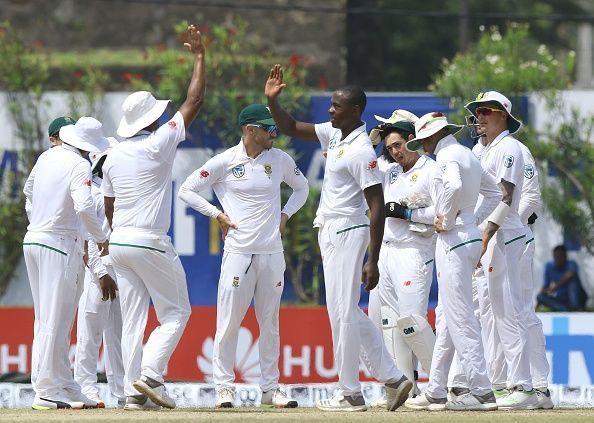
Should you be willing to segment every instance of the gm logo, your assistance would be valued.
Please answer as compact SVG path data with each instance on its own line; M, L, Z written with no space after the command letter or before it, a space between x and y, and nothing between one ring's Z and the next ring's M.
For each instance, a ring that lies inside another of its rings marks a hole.
M414 327L408 327L410 328L405 328L403 331L405 335L410 335L414 333L415 333Z

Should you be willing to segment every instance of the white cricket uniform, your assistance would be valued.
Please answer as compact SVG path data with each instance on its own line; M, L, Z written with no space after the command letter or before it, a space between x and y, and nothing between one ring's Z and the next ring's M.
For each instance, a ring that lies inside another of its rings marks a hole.
M435 152L437 164L441 170L442 190L434 201L437 213L442 215L444 231L438 234L435 254L439 294L439 302L436 311L436 327L437 333L427 393L434 398L445 398L447 394L447 380L450 367L455 352L460 355L463 369L471 392L475 395L483 395L491 391L491 385L487 375L486 366L478 320L473 311L472 286L472 274L480 257L481 239L474 212L477 199L485 180L480 164L470 150L459 144L451 134L438 141Z
M82 393L93 398L98 397L97 376L97 364L99 360L99 349L103 339L103 346L105 369L108 385L112 394L119 399L125 399L123 384L124 371L121 350L122 320L119 296L112 301L102 301L102 293L99 283L99 279L108 273L116 281L116 276L109 255L100 257L96 242L88 240L88 261L84 281L84 289L79 301L77 325L77 339L74 369L74 379L81 387ZM93 184L91 188L96 207L96 214L99 220L103 222L103 229L107 232L111 231L105 215L103 195L101 189L101 178L93 176Z
M283 151L275 148L265 150L255 158L249 158L242 139L239 144L210 159L199 169L190 175L180 188L179 197L196 210L214 219L222 212L198 194L212 188L228 216L239 228L230 230L226 236L218 288L217 311L217 328L214 342L213 359L213 379L218 388L233 386L235 378L234 369L239 328L253 297L260 332L259 353L261 375L260 386L263 392L278 388L279 371L278 364L280 349L279 324L279 311L284 282L285 261L280 231L281 212L290 217L305 204L309 192L307 180L302 174L291 157ZM287 183L294 191L281 211L281 182Z
M70 333L76 312L79 275L83 271L80 226L81 221L95 242L103 242L108 238L95 214L95 207L91 193L91 170L89 162L81 156L78 149L64 144L42 153L25 183L24 192L30 203L30 223L23 242L23 250L34 303L35 320L32 353L32 386L39 397L50 399L58 395L80 392L80 388L72 376L69 359Z
M389 307L388 313L382 313L382 318L388 331L384 333L388 349L393 355L399 368L403 371L409 380L414 380L414 371L416 364L411 346L406 342L408 334L399 328L395 334L392 328L397 324L397 318L415 315L426 319L429 292L432 280L436 237L434 232L435 208L430 198L437 198L437 193L440 188L437 179L438 169L435 161L423 154L406 173L398 163L393 163L384 173L383 188L385 202L421 202L424 206L413 210L412 223L406 220L386 217L383 242L379 260L380 279L378 289L382 311ZM422 352L427 356L428 360L420 360L426 372L430 372L430 363L434 340L432 331L430 339L421 341ZM417 228L427 231L422 233L413 231ZM396 347L397 342L401 347Z
M364 124L353 131L343 139L340 130L332 127L330 122L315 125L315 130L323 151L327 151L327 156L320 203L314 225L319 228L318 239L323 261L327 308L332 331L334 356L339 378L338 386L344 396L360 394L361 390L359 379L359 355L375 378L381 382L396 382L403 374L397 369L384 344L380 331L358 306L360 294L363 260L370 239L369 220L366 215L367 207L363 190L371 186L381 184L381 175L377 168L377 158Z
M524 161L521 144L505 130L486 147L480 143L475 146L475 153L480 158L481 166L499 182L505 180L515 185L510 211L503 224L493 237L481 261L484 278L476 277L482 326L487 340L487 355L490 366L489 373L494 389L521 386L526 390L532 390L528 344L527 323L521 315L521 311L524 306L524 284L521 280L520 261L526 246L526 229L520 218L518 211L524 183ZM500 344L505 356L505 363L496 359L498 345Z
M185 128L182 114L177 112L172 119L153 133L142 131L115 146L110 152L102 168L104 176L102 190L105 197L115 197L115 201L110 242L110 254L117 277L123 322L122 337L122 353L125 371L124 388L126 396L139 395L132 385L142 374L162 383L166 366L182 335L191 312L184 269L167 233L170 226L172 199L172 169L177 145L185 139ZM142 343L147 320L150 299L152 300L160 326L152 332L143 350Z

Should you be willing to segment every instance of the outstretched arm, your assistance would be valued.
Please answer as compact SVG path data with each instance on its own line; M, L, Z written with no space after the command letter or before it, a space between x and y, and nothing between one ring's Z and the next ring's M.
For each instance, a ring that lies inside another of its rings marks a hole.
M184 35L184 45L194 54L195 58L192 77L188 89L186 99L178 111L183 115L185 129L188 128L197 115L204 101L205 86L204 61L205 49L201 38L201 34L193 25L189 25L187 31Z
M265 86L265 94L268 100L268 104L273 117L277 125L282 133L288 136L310 141L318 141L314 124L297 121L281 107L278 101L278 97L286 85L283 82L283 73L281 64L276 64L271 70Z

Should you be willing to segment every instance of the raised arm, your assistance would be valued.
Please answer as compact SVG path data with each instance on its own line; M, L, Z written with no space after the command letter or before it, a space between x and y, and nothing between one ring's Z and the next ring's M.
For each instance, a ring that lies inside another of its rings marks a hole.
M281 107L278 101L278 97L286 85L283 82L283 72L281 64L276 64L271 70L265 86L265 94L268 100L268 104L272 115L277 125L282 133L291 137L297 138L310 141L318 141L314 124L297 121Z
M184 44L195 57L192 77L188 89L186 99L179 110L183 117L185 128L188 128L197 115L204 101L205 87L205 78L204 63L205 49L201 38L201 34L193 25L189 25L187 31L184 35Z

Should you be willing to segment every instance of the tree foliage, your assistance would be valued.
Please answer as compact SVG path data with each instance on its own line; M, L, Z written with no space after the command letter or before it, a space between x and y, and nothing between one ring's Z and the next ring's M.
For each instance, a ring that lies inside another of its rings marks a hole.
M594 195L593 191L594 160L594 145L592 141L593 118L581 116L576 110L565 114L559 91L569 86L575 55L570 51L560 60L556 59L545 45L538 45L530 37L527 25L512 24L501 34L497 28L492 28L481 36L480 40L465 53L458 54L451 60L444 60L440 71L431 87L434 92L449 100L454 110L464 114L463 105L476 97L477 93L489 90L497 90L508 96L514 105L514 111L520 110L520 99L528 93L535 93L545 98L549 109L557 118L546 130L539 133L529 124L516 136L530 148L540 168L544 204L555 220L564 227L570 236L581 243L590 253L594 253ZM547 175L556 175L552 179Z

